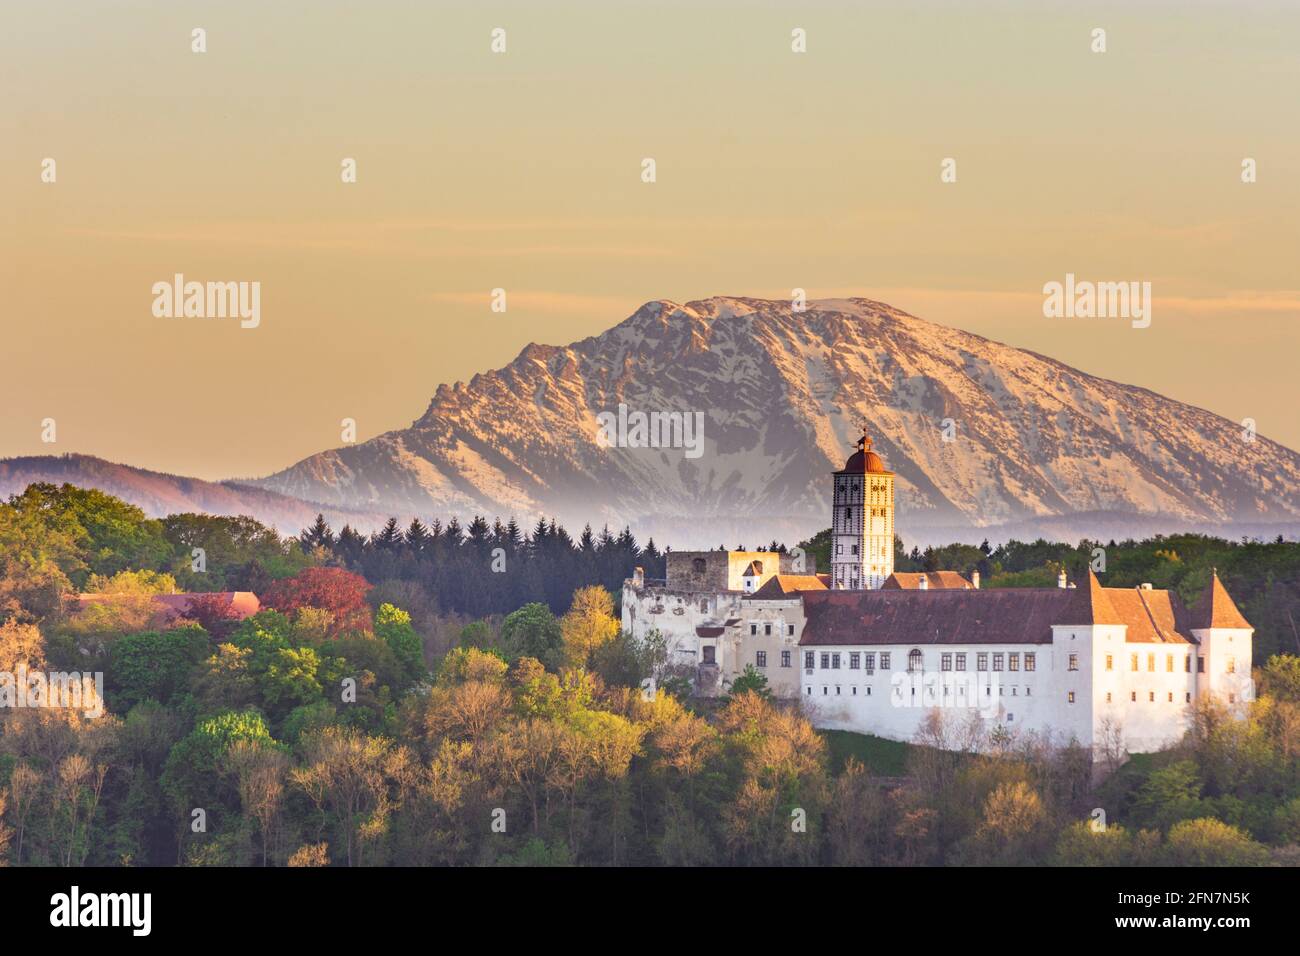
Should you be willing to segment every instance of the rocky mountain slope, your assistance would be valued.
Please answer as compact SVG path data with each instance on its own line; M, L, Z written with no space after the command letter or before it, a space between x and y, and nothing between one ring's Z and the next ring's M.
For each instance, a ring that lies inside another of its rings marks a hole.
M978 537L1003 525L1024 536L1046 526L1059 536L1111 537L1110 530L1253 529L1272 534L1300 524L1300 454L1262 437L1246 443L1237 423L1142 389L1090 376L1043 356L931 323L867 299L823 300L795 313L787 301L721 297L683 304L654 300L606 333L563 347L529 344L510 365L452 386L440 385L427 411L410 426L353 446L322 452L254 484L294 498L395 515L557 515L570 524L630 523L644 541L648 533L679 547L789 540L829 525L829 471L841 466L865 417L879 453L898 477L899 531L909 543ZM703 413L703 443L697 458L680 449L604 446L598 414L616 411L621 402L631 411Z

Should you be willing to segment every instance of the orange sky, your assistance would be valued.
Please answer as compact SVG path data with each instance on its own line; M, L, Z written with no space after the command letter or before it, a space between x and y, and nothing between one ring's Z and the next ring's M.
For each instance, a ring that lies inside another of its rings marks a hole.
M0 6L0 239L5 361L0 388L0 456L81 451L150 468L210 478L264 474L339 442L339 419L355 417L362 440L420 416L437 386L507 362L529 341L563 344L612 326L648 299L738 295L864 295L1239 419L1254 417L1262 434L1300 448L1295 359L1300 350L1300 108L1300 7L1281 3L830 3L504 4L287 2L202 4L21 2ZM1121 321L1045 320L1041 286L1070 272L1091 280L1152 282L1154 322L1140 331ZM151 286L180 272L192 279L261 282L261 326L153 317ZM508 289L508 314L488 310L494 287ZM357 158L358 183L340 183L342 158ZM1242 158L1257 159L1258 183L1240 182ZM507 29L507 53L490 52L490 30ZM1090 30L1107 29L1107 53L1090 52ZM958 182L940 183L939 163L957 159ZM808 53L790 52L792 28L807 30ZM194 26L206 28L208 53L190 52ZM657 160L657 183L640 182L642 158ZM41 421L56 419L58 442L41 443ZM43 158L57 160L57 183L41 183Z

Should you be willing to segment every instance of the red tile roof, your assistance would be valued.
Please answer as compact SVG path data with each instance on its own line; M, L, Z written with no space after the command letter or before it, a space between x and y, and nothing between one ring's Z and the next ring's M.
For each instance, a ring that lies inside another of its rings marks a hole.
M1069 590L1074 596L1074 600L1068 612L1069 619L1056 623L1083 624L1123 624L1108 597L1108 589L1103 588L1090 568L1082 585Z
M1165 590L1106 588L1105 593L1118 620L1127 626L1125 641L1135 643L1171 643L1190 644L1195 642L1190 634L1185 607L1172 592Z
M1199 629L1206 628L1251 628L1220 581L1216 571L1212 571L1212 577L1190 617L1190 627Z
M829 576L811 575L775 575L767 581L751 595L747 596L745 600L789 599L801 592L823 590L827 589Z
M882 585L882 589L920 589L922 578L927 579L927 586L929 590L952 589L972 589L972 583L958 572L945 570L930 572L893 572Z

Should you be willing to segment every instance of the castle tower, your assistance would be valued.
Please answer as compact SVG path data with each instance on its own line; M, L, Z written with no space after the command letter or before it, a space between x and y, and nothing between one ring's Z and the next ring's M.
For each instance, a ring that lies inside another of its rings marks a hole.
M878 589L893 572L894 544L894 474L886 470L880 457L871 450L872 442L864 427L863 436L857 443L858 450L847 461L843 470L834 472L833 509L831 536L831 589Z
M1252 646L1253 628L1240 612L1217 575L1217 569L1213 569L1211 579L1189 620L1191 634L1199 643L1197 650L1196 685L1197 695L1208 694L1228 704L1241 704L1254 698L1252 671L1253 650Z

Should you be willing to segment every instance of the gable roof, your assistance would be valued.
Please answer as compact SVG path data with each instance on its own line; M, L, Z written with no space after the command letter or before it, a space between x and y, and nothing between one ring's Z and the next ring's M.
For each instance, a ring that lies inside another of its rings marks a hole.
M1190 627L1198 629L1219 628L1235 628L1250 629L1251 627L1232 600L1219 578L1216 570L1212 571L1211 579L1190 617Z
M897 589L886 590L805 592L803 598L806 621L800 645L999 644L1046 644L1052 641L1051 625L1064 622L1074 598L1074 591L1056 588L971 590L955 589L928 591Z
M1118 619L1127 626L1126 643L1171 643L1188 644L1197 643L1191 636L1186 609L1176 595L1167 590L1106 588L1106 596Z
M1126 626L1125 642L1194 644L1188 612L1175 593L1166 590L1103 588L1092 573L1076 588L945 589L925 591L901 588L866 591L813 591L802 594L806 622L800 644L817 645L990 644L1050 644L1053 626L1109 624Z
M926 579L928 590L951 589L970 589L974 586L966 577L955 571L943 570L930 572L893 572L882 585L882 589L921 589L921 579Z
M773 599L789 599L804 591L827 590L829 576L815 575L784 575L778 574L770 578L756 591L746 597L746 601Z

